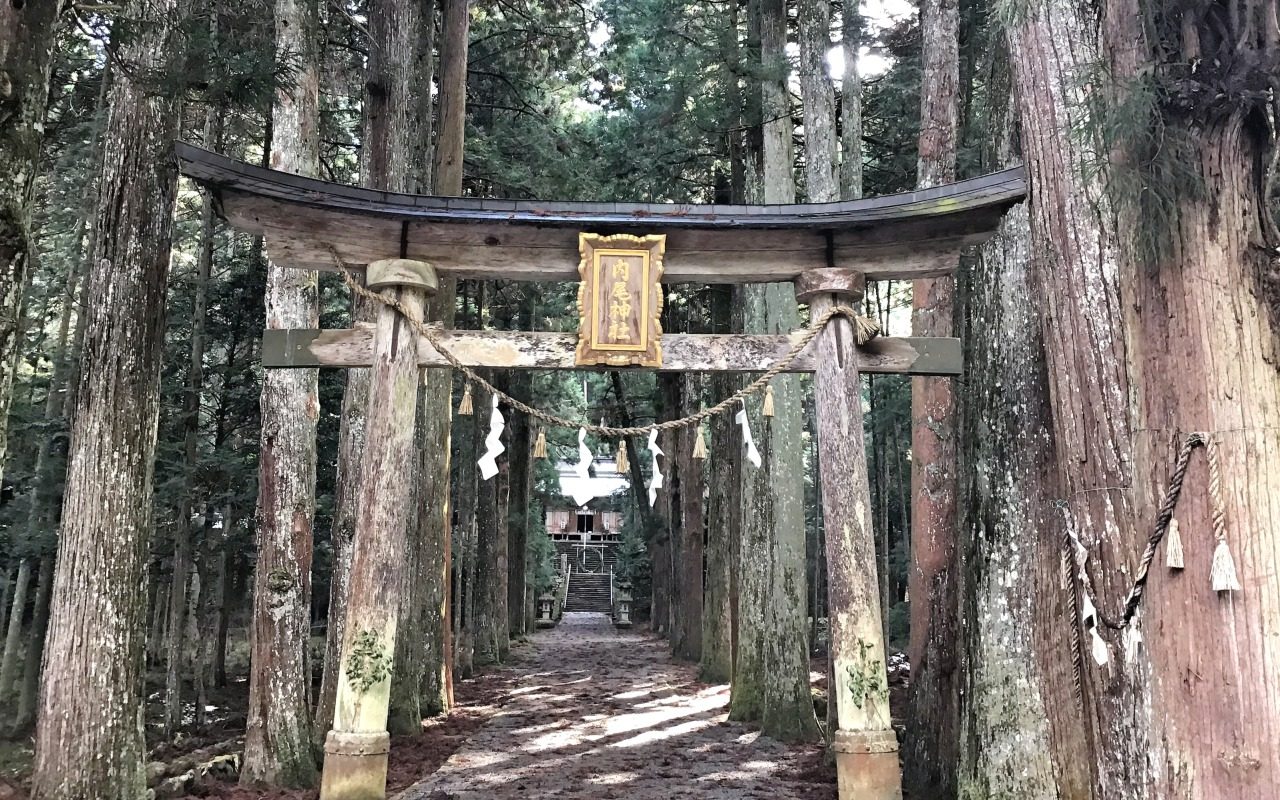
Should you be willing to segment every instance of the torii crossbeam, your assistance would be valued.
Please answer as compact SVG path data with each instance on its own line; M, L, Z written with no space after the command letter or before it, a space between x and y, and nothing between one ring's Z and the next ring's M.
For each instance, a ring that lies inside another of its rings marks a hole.
M860 301L866 280L935 277L955 271L962 249L993 236L1005 211L1026 195L1021 167L923 191L837 203L777 205L698 205L512 201L408 195L345 186L273 171L178 143L180 170L210 189L220 214L239 230L263 234L273 263L307 269L368 268L367 283L417 316L437 277L569 282L579 280L580 234L627 234L665 241L662 283L749 283L790 281L816 319L834 306ZM957 339L881 338L858 347L849 319L835 317L788 369L814 373L828 571L830 632L835 681L837 770L841 800L892 800L901 796L896 737L891 727L860 400L861 372L954 376L962 370ZM378 649L389 662L395 638L399 562L389 537L408 512L407 466L412 446L417 368L449 364L437 349L411 331L400 312L382 304L376 324L335 331L267 331L263 350L266 367L372 366L366 448L352 561L351 596L334 728L327 737L322 799L383 797L388 746L386 723L390 675L352 674L352 653ZM577 368L574 334L440 331L435 340L467 367L526 369ZM775 366L796 341L790 336L667 334L662 340L661 370L699 372L763 372Z

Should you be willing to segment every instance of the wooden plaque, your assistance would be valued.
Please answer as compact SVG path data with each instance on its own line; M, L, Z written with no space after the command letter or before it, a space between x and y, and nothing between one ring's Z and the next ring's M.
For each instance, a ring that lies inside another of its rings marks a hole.
M661 283L666 235L653 235L641 237L624 234L607 236L580 232L579 239L581 280L578 298L580 321L579 339L574 364L581 366L599 365L660 367L662 363L660 314L663 306Z

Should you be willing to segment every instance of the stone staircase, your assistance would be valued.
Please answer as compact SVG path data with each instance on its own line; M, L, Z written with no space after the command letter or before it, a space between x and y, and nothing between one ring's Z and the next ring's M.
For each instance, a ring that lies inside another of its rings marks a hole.
M611 613L610 588L610 577L609 573L599 574L573 573L570 578L568 595L564 611L571 612L594 612Z
M573 567L570 578L565 608L566 612L596 612L608 614L612 612L610 586L611 570L616 568L616 545L604 545L601 559L601 552L595 545L586 561L592 572L586 572L581 569L580 551L570 543L558 542L556 546L558 554L566 554Z

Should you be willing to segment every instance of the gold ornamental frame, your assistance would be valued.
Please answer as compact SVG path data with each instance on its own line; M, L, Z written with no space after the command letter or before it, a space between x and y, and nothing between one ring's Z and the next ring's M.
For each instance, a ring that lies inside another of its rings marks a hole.
M662 366L661 327L660 317L664 302L661 284L667 235L638 236L627 234L604 235L579 232L579 289L577 302L580 321L578 344L575 351L575 366L628 366L657 367Z

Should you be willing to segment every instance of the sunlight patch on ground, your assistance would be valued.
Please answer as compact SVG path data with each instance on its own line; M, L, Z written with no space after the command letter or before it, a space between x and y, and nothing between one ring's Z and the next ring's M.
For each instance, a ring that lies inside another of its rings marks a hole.
M612 786L621 785L635 781L638 777L637 773L631 772L617 772L588 778L586 782L591 784Z
M652 744L667 739L691 733L717 724L722 721L720 718L694 720L659 730L648 730L628 739L615 743L611 747L622 748L635 747Z

